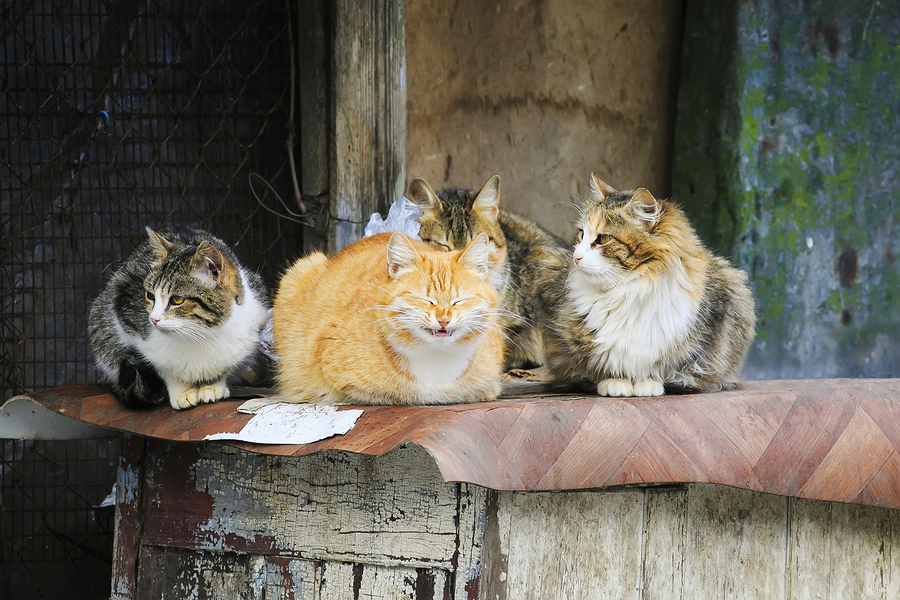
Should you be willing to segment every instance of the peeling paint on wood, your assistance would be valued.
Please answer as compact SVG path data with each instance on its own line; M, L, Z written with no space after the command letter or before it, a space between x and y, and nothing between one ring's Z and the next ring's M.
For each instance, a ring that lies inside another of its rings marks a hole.
M302 457L263 456L221 445L130 439L120 476L137 479L133 494L120 494L117 527L115 598L178 599L233 598L343 600L376 599L437 600L564 600L593 597L689 600L714 597L761 600L895 598L900 591L900 563L892 552L900 534L900 511L791 498L708 484L678 487L558 492L506 492L443 482L431 457L421 449L410 446L377 458L333 451Z
M431 458L419 447L402 448L382 459L333 451L299 459L263 457L225 446L150 443L155 458L148 463L145 543L216 550L275 553L280 548L292 548L295 554L309 559L360 560L373 564L450 568L457 547L457 485L443 481Z

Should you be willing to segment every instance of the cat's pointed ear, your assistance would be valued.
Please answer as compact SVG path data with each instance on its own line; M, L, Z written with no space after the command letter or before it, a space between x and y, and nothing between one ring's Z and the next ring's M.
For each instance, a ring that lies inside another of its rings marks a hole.
M596 199L600 200L604 200L611 195L615 194L617 190L599 178L594 174L592 174L590 187L592 192Z
M394 232L390 238L387 250L387 263L389 275L395 279L405 272L413 268L421 258L419 254L406 236L399 232Z
M436 194L425 180L420 178L416 178L410 183L407 193L407 197L423 209L424 213L438 213L442 211L442 206L440 201Z
M473 206L473 210L486 215L492 218L496 217L499 210L500 188L500 179L499 175L493 175L479 192L474 201Z
M458 259L461 264L468 266L484 279L487 279L490 260L490 243L488 235L482 232L464 249Z
M207 241L203 240L199 245L191 261L192 275L200 280L212 285L218 284L222 277L225 264L225 260L220 251Z
M632 213L642 221L650 225L654 225L658 222L662 212L662 207L658 200L645 188L638 188L634 193L628 205Z
M154 253L154 259L158 261L166 258L167 255L177 246L167 240L161 235L153 230L148 226L146 229L151 247Z

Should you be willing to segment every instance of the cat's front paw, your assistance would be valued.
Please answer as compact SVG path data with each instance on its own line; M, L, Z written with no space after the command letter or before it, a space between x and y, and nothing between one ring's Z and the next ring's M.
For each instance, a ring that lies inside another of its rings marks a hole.
M198 400L202 403L211 403L230 397L230 390L224 382L220 381L212 384L201 386L198 390Z
M173 408L177 410L182 410L194 407L201 403L198 396L198 388L188 388L176 393L170 394L170 403Z
M607 379L599 382L597 386L597 392L600 396L627 397L634 395L634 388L631 382L627 379Z
M633 388L633 395L637 397L641 397L660 396L664 394L664 387L662 382L651 379L646 379L646 380L635 382Z

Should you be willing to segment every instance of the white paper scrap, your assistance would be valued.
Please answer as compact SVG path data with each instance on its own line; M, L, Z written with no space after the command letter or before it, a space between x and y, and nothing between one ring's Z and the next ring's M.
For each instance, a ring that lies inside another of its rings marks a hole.
M307 444L336 435L343 435L351 429L362 414L363 410L339 410L334 405L308 404L268 403L253 408L254 417L237 433L219 433L206 436L204 440L233 440L264 444ZM246 409L240 412L251 412Z

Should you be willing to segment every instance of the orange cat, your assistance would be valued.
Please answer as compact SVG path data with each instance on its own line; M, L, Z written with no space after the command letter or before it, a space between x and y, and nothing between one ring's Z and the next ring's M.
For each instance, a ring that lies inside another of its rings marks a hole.
M488 279L489 239L482 233L461 252L435 252L428 244L411 241L400 232L363 238L330 258L318 252L296 262L283 276L274 304L273 325L276 350L280 358L278 381L282 393L301 401L323 401L359 404L436 404L493 400L499 393L504 340L497 319L498 299Z

